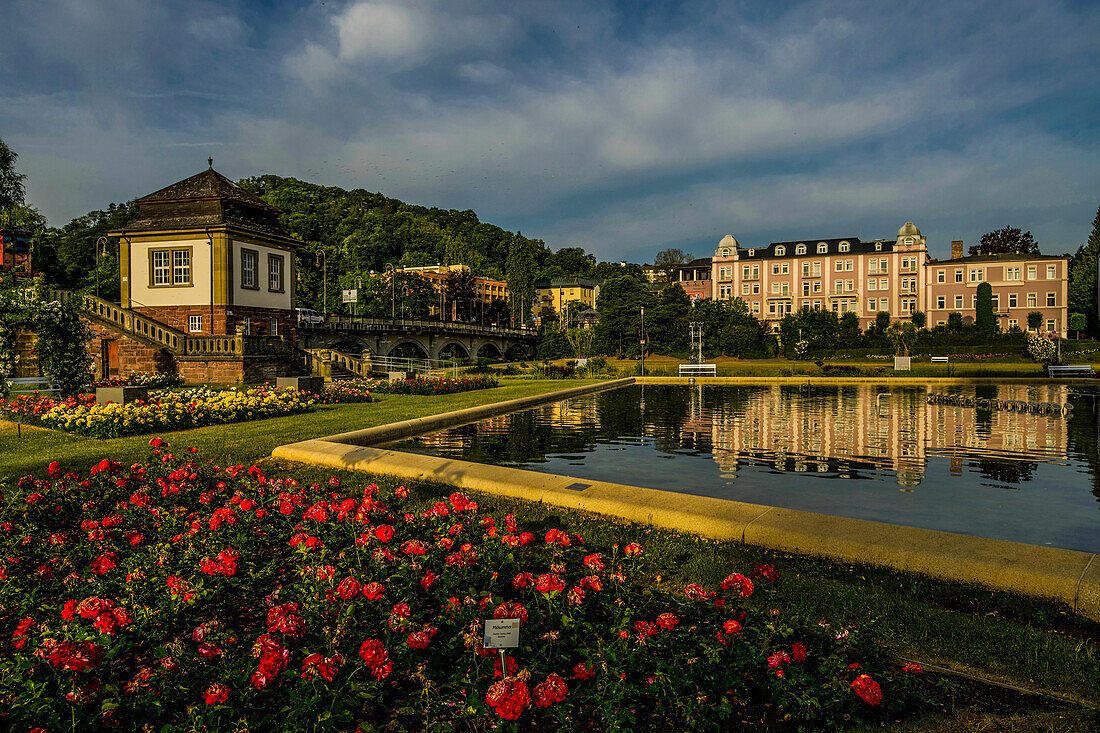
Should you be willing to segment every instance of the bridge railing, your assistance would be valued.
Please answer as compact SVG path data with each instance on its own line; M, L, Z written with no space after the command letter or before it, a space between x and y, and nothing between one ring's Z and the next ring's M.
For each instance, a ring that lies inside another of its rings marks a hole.
M299 322L299 329L331 329L351 331L393 331L398 330L421 331L441 331L459 334L508 336L518 338L537 336L534 330L477 324L421 319L385 318L358 316L334 315L329 314L323 323L313 324L303 320Z

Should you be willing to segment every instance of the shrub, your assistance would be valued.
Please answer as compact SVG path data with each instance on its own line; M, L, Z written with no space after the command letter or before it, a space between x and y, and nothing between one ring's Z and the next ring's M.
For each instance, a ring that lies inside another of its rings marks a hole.
M733 572L715 589L692 583L675 592L654 589L637 546L588 547L581 536L552 529L537 537L514 516L484 516L469 496L454 492L446 502L418 505L407 489L349 488L332 478L324 486L268 476L257 466L218 467L154 438L151 460L128 467L106 458L82 476L51 463L48 474L1 487L7 502L0 511L0 603L5 649L0 658L0 721L6 729L235 730L241 729L434 730L472 729L617 730L643 724L663 729L720 729L730 720L786 720L816 729L852 722L891 721L919 695L919 668L890 666L861 629L807 623L773 610L770 587L778 572L772 566L755 567L751 577ZM486 619L519 619L519 646L501 656L482 646Z
M125 377L117 377L99 380L93 383L92 387L144 386L154 389L161 389L177 387L183 385L183 378L177 374L166 372L132 372Z

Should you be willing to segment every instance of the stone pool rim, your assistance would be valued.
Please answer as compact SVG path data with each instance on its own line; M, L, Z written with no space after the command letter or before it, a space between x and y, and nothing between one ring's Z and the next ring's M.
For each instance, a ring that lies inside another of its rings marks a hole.
M1081 616L1100 622L1100 558L1094 553L1063 549L699 496L377 448L372 445L436 431L579 396L636 384L689 384L687 377L628 377L279 446L271 453L274 458L319 466L412 479L612 516L661 528L843 562L867 564L1064 603ZM718 378L698 378L695 384L750 383L806 383L807 378ZM891 379L885 384L976 384L980 379ZM816 384L860 383L865 380L809 379Z

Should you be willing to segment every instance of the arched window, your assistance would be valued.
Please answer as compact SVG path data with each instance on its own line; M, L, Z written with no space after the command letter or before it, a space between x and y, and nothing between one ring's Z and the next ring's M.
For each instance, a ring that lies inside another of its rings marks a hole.
M905 245L911 245L914 243L914 239L911 237L907 237L904 241Z
M783 246L777 246L775 249L775 255L778 256L784 256L785 254L785 247Z
M750 257L755 255L755 249L750 249L748 250L748 254Z
M801 243L796 246L796 255L802 255L806 254L806 245Z
M819 242L817 246L817 254L823 254L827 253L827 245L823 242Z
M839 252L850 252L850 243L846 241L839 242Z

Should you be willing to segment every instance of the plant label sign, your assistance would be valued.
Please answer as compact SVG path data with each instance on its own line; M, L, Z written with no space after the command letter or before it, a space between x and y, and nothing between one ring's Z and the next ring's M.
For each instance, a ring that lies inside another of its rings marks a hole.
M483 646L487 649L496 649L515 648L519 646L519 635L520 619L489 619L484 622L484 637Z

